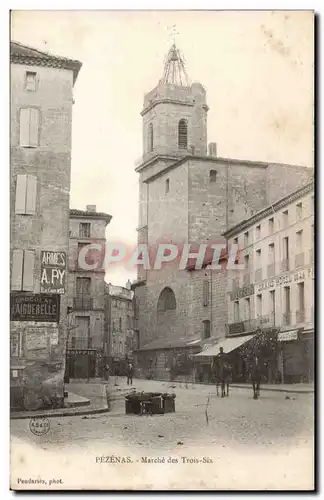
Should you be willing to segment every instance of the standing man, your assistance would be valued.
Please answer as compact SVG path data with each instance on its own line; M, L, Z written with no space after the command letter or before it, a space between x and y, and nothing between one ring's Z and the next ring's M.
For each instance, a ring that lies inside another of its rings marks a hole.
M260 395L261 370L260 361L258 357L259 356L255 356L252 362L251 377L253 389L253 399L257 399Z
M133 376L133 366L131 361L129 361L127 369L127 385L129 385L129 382L132 386Z

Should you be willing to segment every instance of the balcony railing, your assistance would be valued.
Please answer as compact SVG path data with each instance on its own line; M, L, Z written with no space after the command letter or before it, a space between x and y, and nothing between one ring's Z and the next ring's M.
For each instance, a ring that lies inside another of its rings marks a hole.
M262 268L260 268L256 270L255 273L255 282L261 281L262 279Z
M305 310L297 310L296 313L296 324L304 323L305 321Z
M250 274L251 273L247 272L243 275L243 284L244 286L248 286L250 283Z
M232 335L244 333L253 331L257 329L270 328L275 326L275 313L271 313L267 315L258 316L257 318L245 320L244 321L228 324L227 331L228 329L228 335Z
M287 313L283 313L283 325L286 326L291 325L291 312L285 312Z
M76 310L89 310L93 309L93 298L88 297L84 297L80 298L76 297L73 301L73 308Z
M295 265L296 269L298 267L304 266L305 259L304 256L304 252L301 252L295 256Z
M281 260L281 270L282 272L289 271L289 258L288 258Z
M275 272L275 264L273 263L271 264L269 264L267 268L267 277L269 278L273 276L274 276Z

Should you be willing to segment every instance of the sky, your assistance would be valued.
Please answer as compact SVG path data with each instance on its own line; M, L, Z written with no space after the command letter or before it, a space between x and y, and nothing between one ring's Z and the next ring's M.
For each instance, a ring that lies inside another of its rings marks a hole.
M55 54L80 60L82 65L74 90L72 133L72 167L71 208L84 209L89 203L114 216L106 231L107 240L136 246L138 214L138 174L134 172L135 164L142 155L142 119L140 115L144 94L156 86L163 73L164 60L173 40L171 27L176 24L176 43L186 59L186 70L191 81L199 81L206 88L208 106L208 142L217 142L217 156L293 164L313 167L313 13L307 11L76 11L14 11L12 15L11 39ZM108 270L105 280L123 286L128 278L135 279L135 275L119 266Z

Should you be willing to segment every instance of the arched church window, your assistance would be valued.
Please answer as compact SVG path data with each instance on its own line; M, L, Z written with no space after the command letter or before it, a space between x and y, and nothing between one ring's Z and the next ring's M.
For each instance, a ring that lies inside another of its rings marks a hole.
M151 123L149 124L148 133L148 149L149 151L153 151L154 144L153 129L153 124Z
M183 149L187 149L188 145L188 131L187 122L185 119L181 119L179 122L178 127L178 144L179 148Z
M158 301L157 308L158 312L164 312L168 310L176 309L176 301L174 293L172 289L168 287L165 287L161 292Z

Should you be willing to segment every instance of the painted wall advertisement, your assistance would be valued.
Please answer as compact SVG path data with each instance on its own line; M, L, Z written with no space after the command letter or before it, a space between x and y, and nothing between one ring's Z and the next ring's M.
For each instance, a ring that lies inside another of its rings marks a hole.
M40 284L41 288L41 292L61 294L66 294L66 252L42 251L41 254L41 280Z
M293 281L296 282L303 280L307 278L314 279L314 272L313 268L308 268L308 269L279 276L274 278L267 280L256 286L256 292L259 292L265 289L272 288L283 285L291 284Z
M10 297L10 317L11 321L49 322L59 323L60 313L60 295L40 294L35 295L31 294L18 294L12 293Z

